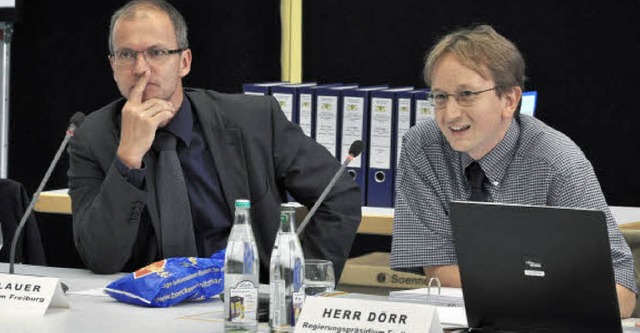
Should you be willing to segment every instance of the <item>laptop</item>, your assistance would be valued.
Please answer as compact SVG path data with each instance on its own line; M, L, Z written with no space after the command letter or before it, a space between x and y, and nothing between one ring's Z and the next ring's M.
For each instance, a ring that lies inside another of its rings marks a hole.
M450 215L462 284L464 301L469 327L486 332L622 332L605 215L602 211L566 208L453 201L450 205Z
M520 114L526 114L533 117L535 116L536 103L537 99L537 91L525 91L527 92L523 92L521 99Z

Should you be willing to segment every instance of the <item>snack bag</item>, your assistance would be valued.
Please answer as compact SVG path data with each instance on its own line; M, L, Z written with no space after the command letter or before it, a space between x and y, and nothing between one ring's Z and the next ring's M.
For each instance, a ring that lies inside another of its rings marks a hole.
M185 300L194 301L200 301L213 298L224 291L224 264L225 250L221 250L208 258L180 257L164 259L151 264L110 283L105 290L109 295L119 301L140 306L153 307L168 307L179 303Z

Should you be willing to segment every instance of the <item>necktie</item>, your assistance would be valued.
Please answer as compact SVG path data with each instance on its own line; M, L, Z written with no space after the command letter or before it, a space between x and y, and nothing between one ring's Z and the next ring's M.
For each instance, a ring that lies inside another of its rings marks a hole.
M161 228L162 250L164 258L188 256L197 256L194 231L192 222L191 209L184 177L176 151L177 138L172 133L162 130L157 132L153 147L158 156L156 179L156 187L160 216Z
M487 193L483 189L483 185L486 179L486 176L479 163L474 161L466 168L465 172L469 183L471 187L471 192L470 201L475 201L486 202L488 198Z

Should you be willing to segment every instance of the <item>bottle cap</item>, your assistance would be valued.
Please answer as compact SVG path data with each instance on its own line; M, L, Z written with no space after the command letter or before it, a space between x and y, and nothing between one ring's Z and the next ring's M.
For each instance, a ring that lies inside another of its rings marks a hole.
M281 206L281 210L288 210L286 211L294 210L298 207L302 207L301 206L300 204L288 202L289 203L282 203Z
M238 208L250 208L250 201L245 199L237 199L235 202L235 207Z

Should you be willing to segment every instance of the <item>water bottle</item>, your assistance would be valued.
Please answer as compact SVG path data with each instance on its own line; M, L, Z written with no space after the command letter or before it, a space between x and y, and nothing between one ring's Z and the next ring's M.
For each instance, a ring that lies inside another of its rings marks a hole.
M235 200L235 214L234 223L229 236L225 255L224 276L224 303L225 329L255 329L257 325L259 278L259 257L255 240L251 226L250 209L250 200Z
M281 204L280 226L276 238L270 261L270 306L269 321L271 329L282 331L292 331L300 314L305 297L304 274L304 256L300 242L295 232L295 206L291 204Z

